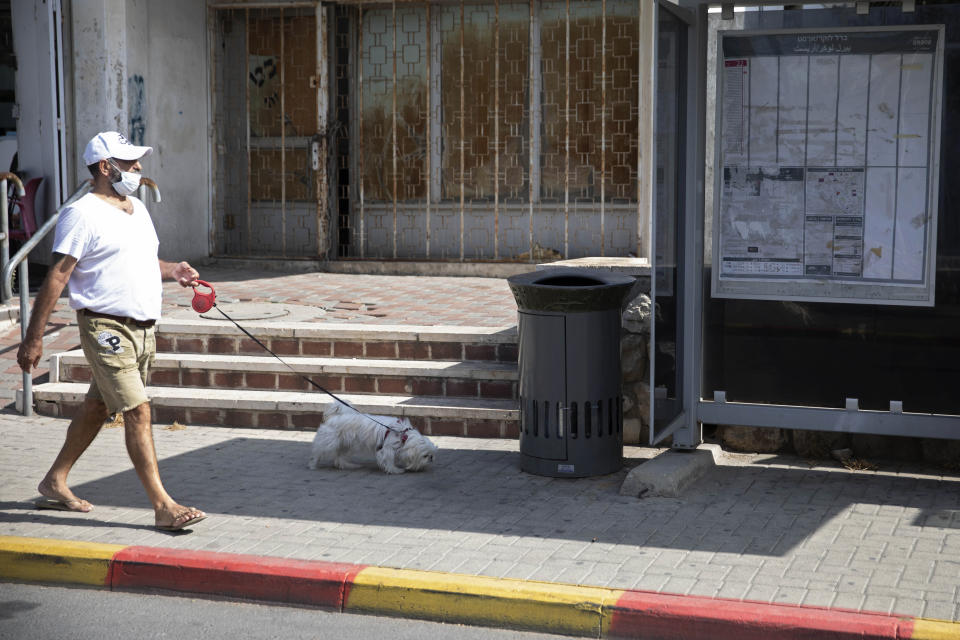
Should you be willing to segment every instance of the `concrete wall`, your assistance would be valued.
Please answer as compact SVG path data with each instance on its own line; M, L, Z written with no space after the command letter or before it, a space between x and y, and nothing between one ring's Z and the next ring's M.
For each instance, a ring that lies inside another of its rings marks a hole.
M100 130L118 129L136 143L154 146L154 153L144 161L144 175L156 180L163 198L159 204L147 200L160 240L160 254L163 259L196 261L209 255L209 202L208 105L209 83L206 11L205 4L194 0L72 0L72 66L75 96L74 154L77 159L77 181L88 176L80 158L87 141Z
M54 210L59 199L61 141L57 124L55 60L55 49L50 37L55 21L55 8L42 0L22 0L11 4L13 26L14 48L17 59L15 91L19 114L17 121L18 170L26 180L37 177L44 178L35 203L38 225L42 225L48 212ZM32 252L31 262L48 263L52 240L48 239Z

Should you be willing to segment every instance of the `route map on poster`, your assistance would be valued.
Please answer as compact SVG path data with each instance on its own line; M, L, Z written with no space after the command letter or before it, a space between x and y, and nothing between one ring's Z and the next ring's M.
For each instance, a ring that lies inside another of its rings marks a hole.
M718 61L717 178L715 197L713 294L718 297L843 301L891 304L932 305L935 256L936 190L941 95L942 31L938 25L910 28L874 28L828 31L721 32Z

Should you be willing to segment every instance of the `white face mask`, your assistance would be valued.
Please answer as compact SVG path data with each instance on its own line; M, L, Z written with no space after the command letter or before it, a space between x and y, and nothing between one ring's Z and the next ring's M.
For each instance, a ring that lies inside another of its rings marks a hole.
M116 165L112 162L109 163L120 173L120 180L112 183L114 189L120 196L126 196L134 194L140 186L141 178L140 173L123 171Z

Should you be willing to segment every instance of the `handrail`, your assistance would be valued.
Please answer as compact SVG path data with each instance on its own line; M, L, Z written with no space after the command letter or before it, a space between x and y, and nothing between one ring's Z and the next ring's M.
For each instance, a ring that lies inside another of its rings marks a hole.
M149 188L153 196L153 200L158 203L161 202L161 196L157 184L152 180L150 178L142 177L140 185L138 189L138 196L140 200L145 201L145 191Z
M3 301L12 298L12 279L13 269L19 267L19 279L21 340L25 339L29 320L29 297L28 256L30 252L56 225L62 210L79 199L93 188L93 182L87 179L31 237L9 261L2 266L2 287ZM31 416L33 407L32 386L32 376L26 370L23 374L22 411L24 416ZM150 188L156 202L160 202L160 193L156 183L148 178L142 178L139 193L142 198L145 188ZM5 183L0 182L0 188L4 189L4 194L0 195L0 212L6 222L6 210ZM5 175L13 174L0 174L0 179ZM22 184L18 192L22 192Z
M30 252L56 224L61 210L79 198L92 188L92 184L88 180L77 189L74 193L27 241L13 257L3 266L2 275L2 291L4 300L9 300L12 296L12 288L11 284L13 269L19 266L19 277L21 342L25 339L29 318L29 283L27 258ZM33 415L32 373L28 371L24 371L22 375L22 414L28 417Z
M11 181L15 183L17 196L25 197L25 191L22 183L18 176L9 172L4 172L0 174L0 202L0 265L6 265L9 259L9 213L8 190L7 181Z
M71 204L87 193L93 187L89 181L85 181L57 210L31 237L9 261L4 265L2 275L3 298L8 301L12 296L12 275L15 268L24 261L32 249L36 247L47 234L54 229L62 209ZM21 287L21 298L23 291Z

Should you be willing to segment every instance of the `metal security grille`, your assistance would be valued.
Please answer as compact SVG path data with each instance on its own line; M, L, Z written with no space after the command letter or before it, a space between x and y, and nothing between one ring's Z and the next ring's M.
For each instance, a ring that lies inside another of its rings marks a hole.
M337 8L334 22L333 99L336 128L343 133L334 146L339 256L378 259L505 260L542 261L564 257L637 255L641 247L638 187L640 1L636 0L532 0L521 2L368 5Z
M215 255L244 256L306 257L319 255L318 232L323 197L319 187L321 175L314 153L318 124L317 33L316 8L220 9L214 10L214 36L212 41L215 165L213 245Z

